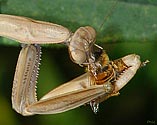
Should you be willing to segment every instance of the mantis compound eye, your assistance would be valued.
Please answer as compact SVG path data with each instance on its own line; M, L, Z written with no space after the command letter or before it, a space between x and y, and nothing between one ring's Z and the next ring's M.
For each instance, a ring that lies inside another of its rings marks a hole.
M85 63L89 63L89 59L93 58L92 57L92 50L94 42L95 42L96 32L92 27L88 26L84 27L81 27L76 31L72 37L70 42L69 45L69 50L70 56L72 60L73 61L78 64L80 64L80 65Z

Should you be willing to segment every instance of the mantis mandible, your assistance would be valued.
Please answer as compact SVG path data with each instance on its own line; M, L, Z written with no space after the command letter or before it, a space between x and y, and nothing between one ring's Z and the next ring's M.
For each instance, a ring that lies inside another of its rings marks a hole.
M38 114L54 114L64 112L75 108L85 104L90 104L94 112L97 112L99 103L103 101L112 96L118 95L121 88L123 88L136 73L136 72L142 64L138 55L132 54L126 56L116 60L110 61L106 53L99 46L95 45L95 40L96 32L92 27L88 26L84 27L80 27L75 33L71 33L68 29L60 25L55 24L46 22L33 20L29 18L0 14L0 36L7 37L19 41L20 43L24 43L20 52L17 64L13 83L12 94L12 104L13 108L19 113L25 116L29 115ZM37 81L40 58L41 48L39 44L53 44L56 43L66 43L69 48L69 53L72 60L76 63L88 67L88 72L78 77L73 80L62 85L54 89L44 96L38 101L36 97L36 81ZM95 53L94 46L98 50L99 55L96 59ZM144 62L144 64L148 62Z

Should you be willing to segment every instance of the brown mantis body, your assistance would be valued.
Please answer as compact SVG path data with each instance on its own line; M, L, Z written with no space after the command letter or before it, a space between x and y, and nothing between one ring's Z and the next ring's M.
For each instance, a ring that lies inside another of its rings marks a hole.
M28 18L0 14L0 35L6 37L17 40L21 43L28 44L23 46L18 59L13 85L12 94L12 104L14 109L19 113L23 115L44 114L54 114L64 112L75 108L85 104L89 102L94 112L97 112L98 108L98 104L104 100L112 96L118 95L120 89L127 84L129 80L133 77L140 66L141 62L139 56L134 54L129 55L113 61L110 61L106 53L94 44L95 40L96 33L93 28L88 26L84 27L80 27L74 34L70 32L67 28L56 24L33 20ZM45 44L47 43L51 44L56 43L65 43L68 45L71 58L75 63L88 67L88 72L81 76L56 88L37 101L35 87L36 89L36 84L38 73L40 58L40 46L36 44ZM95 57L94 52L94 47L99 48L101 55L97 58Z

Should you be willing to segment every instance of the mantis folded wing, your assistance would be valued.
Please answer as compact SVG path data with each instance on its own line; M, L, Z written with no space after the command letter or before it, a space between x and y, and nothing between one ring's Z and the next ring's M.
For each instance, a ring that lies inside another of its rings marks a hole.
M109 97L116 95L122 87L126 85L130 79L134 76L138 68L140 67L141 63L139 56L134 54L131 54L120 59L118 60L122 60L128 67L125 71L118 76L116 81L112 82L108 80L108 81L100 85L95 84L91 84L90 75L88 72L83 75L82 75L77 78L58 87L51 91L40 99L41 100L37 101L35 87L36 89L36 82L38 73L40 57L40 46L38 45L31 44L27 45L24 45L20 53L18 60L14 79L12 93L12 104L14 109L19 113L23 115L44 114L54 114L64 112L75 108L90 102L94 100L98 103L104 100ZM121 65L115 65L117 71L120 66ZM118 64L118 61L115 61L115 64Z

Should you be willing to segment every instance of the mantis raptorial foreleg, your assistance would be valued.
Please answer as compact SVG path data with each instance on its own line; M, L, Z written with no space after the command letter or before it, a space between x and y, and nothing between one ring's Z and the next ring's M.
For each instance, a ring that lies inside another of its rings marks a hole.
M57 94L52 94L48 99L46 96L43 98L38 102L37 103L36 92L36 81L39 67L40 55L40 46L38 45L24 45L20 53L19 58L17 64L14 80L13 85L12 96L12 100L13 108L19 113L23 115L30 115L35 113L40 114L48 114L52 113L52 114L61 112L69 110L83 104L79 101L82 99L82 103L86 103L98 96L100 96L104 90L102 87L90 87L89 84L87 75L82 76L70 82L69 81L68 87L65 87L65 88L58 91ZM84 95L89 95L87 96L82 96ZM69 105L68 107L65 105ZM74 102L74 104L71 103Z
M23 109L24 109L29 105L36 102L37 101L36 94L36 85L38 73L40 58L40 46L38 45L23 45L21 52L20 52L16 68L13 84L12 93L12 105L15 110L20 113L23 113Z
M80 65L86 65L86 66L91 63L94 64L95 60L95 56L93 54L93 48L95 40L96 33L94 29L92 27L88 26L84 27L80 27L74 34L72 33L66 28L60 25L55 24L41 21L34 20L29 18L10 15L0 14L0 36L2 36L16 40L21 43L30 44L24 46L21 51L19 57L15 74L13 89L12 99L13 107L16 111L20 113L25 114L24 111L27 106L32 104L36 102L35 93L35 88L36 78L38 70L37 66L39 65L34 62L38 63L40 59L39 59L37 55L40 55L39 49L39 45L29 45L32 44L46 44L63 43L68 45L69 49L69 53L72 60L76 63ZM30 98L29 100L29 96L30 94ZM28 88L28 93L27 91Z
M116 95L121 88L134 76L141 63L139 58L140 57L134 54L129 55L120 59L113 64L112 64L115 68L112 69L116 72L120 72L124 70L124 72L118 76L114 76L109 80L102 84L96 85L97 81L92 80L93 84L89 83L89 77L91 77L89 73L87 73L77 78L58 87L51 91L40 99L41 100L37 101L35 87L36 89L36 80L38 72L38 69L40 57L40 49L39 45L25 45L22 49L20 53L16 69L13 85L12 99L13 107L16 111L23 115L44 114L52 114L64 112L75 108L90 102L93 100L97 103L101 102L104 98L107 98ZM122 63L120 62L122 62L129 67L125 69L120 67ZM112 80L115 78L117 80ZM106 71L103 73L106 74ZM98 80L98 82L100 81L102 80ZM22 63L22 66L18 66L21 65ZM126 76L128 77L123 77Z

